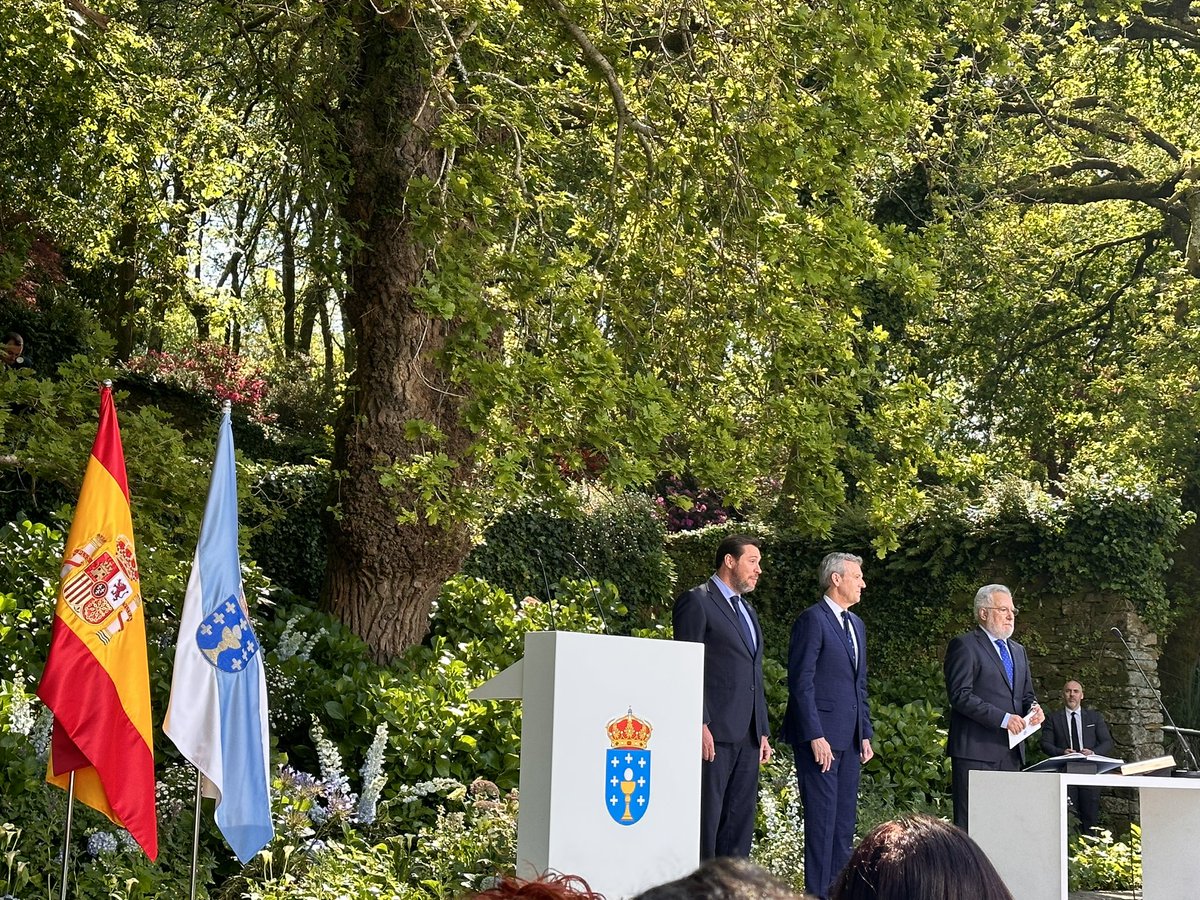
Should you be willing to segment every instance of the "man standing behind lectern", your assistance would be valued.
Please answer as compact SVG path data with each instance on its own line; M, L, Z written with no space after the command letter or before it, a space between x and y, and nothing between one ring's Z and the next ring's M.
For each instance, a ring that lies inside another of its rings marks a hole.
M944 662L944 675L951 712L947 748L952 764L952 789L954 824L968 831L969 787L970 772L976 770L1019 771L1024 761L1024 743L1009 747L1009 735L1019 734L1028 724L1039 724L1045 716L1036 701L1027 656L1023 647L1012 639L1017 611L1010 590L1000 583L982 586L975 595L973 608L976 627L972 631L954 638L948 646Z
M758 539L743 535L732 535L724 539L716 550L714 576L677 597L673 613L674 639L705 644L703 699L701 811L701 858L750 855L757 798L759 766L772 757L762 672L763 646L762 631L756 614L745 600L745 595L753 591L759 578L761 554Z

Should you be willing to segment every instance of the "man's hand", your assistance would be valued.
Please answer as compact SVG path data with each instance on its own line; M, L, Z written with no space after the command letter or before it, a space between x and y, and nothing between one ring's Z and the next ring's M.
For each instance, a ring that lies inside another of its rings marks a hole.
M1006 727L1008 732L1014 735L1018 734L1026 728L1026 722L1022 717L1015 714L1010 714L1008 723Z
M824 737L813 739L810 743L814 758L814 760L821 768L822 773L828 772L832 764L833 757L831 748L828 742Z
M1028 724L1033 725L1039 724L1044 721L1045 717L1043 710L1036 702L1031 708L1028 718Z
M868 762L873 758L874 752L869 739L863 739L860 757L861 763L865 765Z
M715 759L715 743L710 730L706 723L702 727L702 760L710 762Z
M760 748L760 765L768 762L774 753L769 743L767 736L764 735L761 739Z
M1084 748L1078 751L1083 755L1089 756L1094 754L1094 750L1088 748Z

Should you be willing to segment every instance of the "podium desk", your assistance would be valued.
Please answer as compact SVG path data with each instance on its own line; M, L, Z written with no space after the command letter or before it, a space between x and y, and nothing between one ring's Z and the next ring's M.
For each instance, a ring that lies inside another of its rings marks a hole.
M970 833L995 866L1014 897L1024 900L1068 900L1068 875L1066 849L1068 830L1067 787L1071 785L1136 789L1139 793L1144 900L1192 900L1200 895L1200 856L1195 845L1200 829L1200 780L1167 777L1018 772L974 771L970 773L969 805Z
M471 693L471 699L522 699L520 795L516 873L531 878L549 869L584 877L594 891L617 900L690 873L699 864L702 707L704 645L689 642L561 632L533 632L525 635L525 657Z

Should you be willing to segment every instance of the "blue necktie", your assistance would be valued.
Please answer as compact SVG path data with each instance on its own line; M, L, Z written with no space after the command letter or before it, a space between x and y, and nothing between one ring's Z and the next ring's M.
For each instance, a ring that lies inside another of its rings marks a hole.
M851 631L851 627L848 614L843 613L841 617L846 640L847 644L849 648L852 661L856 668L857 664L857 654Z
M1011 688L1014 678L1014 669L1012 657L1005 641L1001 639L996 639L995 643L999 651L1005 670L1008 682Z
M743 610L741 599L739 595L732 595L729 600L732 603L736 619L743 637L752 652L756 649L753 634Z

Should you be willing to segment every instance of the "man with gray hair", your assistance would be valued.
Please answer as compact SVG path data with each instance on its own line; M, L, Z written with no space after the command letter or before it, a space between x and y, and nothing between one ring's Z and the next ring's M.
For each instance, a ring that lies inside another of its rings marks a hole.
M1038 724L1045 718L1035 696L1027 656L1024 647L1012 639L1017 611L1009 588L998 583L981 586L974 599L975 629L950 641L944 661L944 676L951 709L947 752L952 762L952 790L955 825L968 831L969 773L976 770L1018 771L1024 763L1024 743L1009 748L1009 734L1018 734L1029 724Z
M783 736L793 747L804 816L805 891L820 898L828 898L833 882L852 855L857 813L857 797L861 767L874 756L870 740L873 735L868 709L865 625L849 608L858 603L865 588L861 557L846 553L829 553L821 562L818 575L823 598L796 617L789 646L788 673L789 694Z

